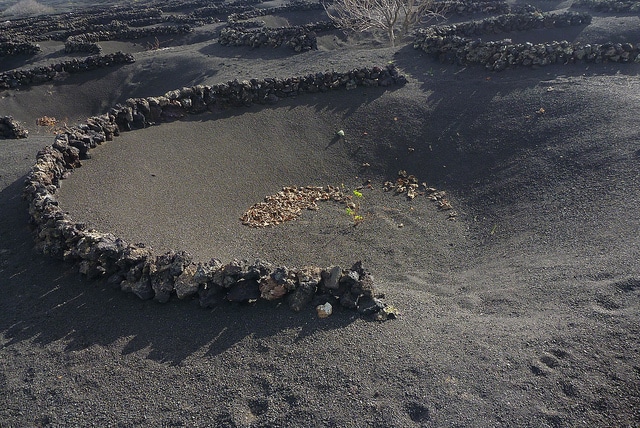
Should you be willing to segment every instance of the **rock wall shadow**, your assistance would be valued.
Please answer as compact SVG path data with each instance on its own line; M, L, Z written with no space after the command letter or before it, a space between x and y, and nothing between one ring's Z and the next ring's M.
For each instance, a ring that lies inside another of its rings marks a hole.
M316 112L326 112L336 115L339 119L346 120L358 109L373 102L384 94L400 90L398 86L383 87L357 88L351 91L346 91L342 88L334 91L314 93L305 93L295 96L280 99L273 105L257 104L228 108L214 109L212 112L186 116L180 120L185 121L193 121L197 122L213 120L223 120L230 117L240 116L248 112L255 112L265 109L285 109L292 112L297 106L312 106ZM336 133L327 136L327 148L340 140ZM339 126L336 122L336 132Z
M0 331L4 337L4 347L26 340L42 346L61 341L65 343L65 350L69 352L95 346L106 346L116 343L123 345L122 354L143 351L149 359L178 365L195 352L217 356L246 338L259 338L277 335L284 330L295 328L300 330L299 336L313 335L315 331L341 328L357 319L357 314L338 311L330 319L319 321L312 307L297 314L290 310L285 303L260 302L252 305L223 304L212 310L200 308L197 301L180 301L175 299L166 304L139 300L134 296L110 288L100 281L91 282L82 277L73 266L43 256L33 250L33 241L27 222L27 205L21 200L22 180L18 180L0 192L0 290L3 296L0 302Z
M422 90L431 93L429 99L434 108L426 114L420 129L414 132L418 141L415 152L409 157L381 150L380 156L388 156L388 174L394 174L399 169L418 172L433 184L468 194L471 187L484 186L488 189L498 176L513 189L533 188L543 175L534 167L544 168L549 177L560 177L569 173L567 160L558 155L557 150L547 151L551 147L558 147L561 151L566 139L576 140L582 133L580 125L587 117L581 117L580 106L589 104L571 91L554 93L553 82L557 77L566 82L593 76L637 75L639 67L632 64L600 64L553 65L537 69L520 68L497 73L487 71L481 66L465 67L441 63L407 45L396 54L395 61L401 71L417 81ZM613 114L605 109L596 119L598 123L607 123L607 117ZM506 198L502 203L510 203L509 192L503 191L501 195ZM527 160L528 170L522 167L522 160ZM589 148L584 146L583 153L588 154Z

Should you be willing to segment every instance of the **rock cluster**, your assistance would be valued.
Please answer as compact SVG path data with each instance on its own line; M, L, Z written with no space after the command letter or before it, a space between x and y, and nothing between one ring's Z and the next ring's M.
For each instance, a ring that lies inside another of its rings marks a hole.
M244 224L251 227L265 227L278 225L286 221L293 220L300 216L303 210L318 210L317 202L332 200L338 202L345 203L351 198L346 196L339 188L332 186L306 186L302 187L294 186L286 186L278 194L266 196L264 202L256 204L251 207L242 215L241 219Z
M219 43L226 46L248 46L255 48L264 46L273 47L278 47L282 45L288 46L296 52L302 52L314 49L317 49L317 43L316 32L332 30L336 28L334 22L319 22L315 23L292 27L270 28L266 27L258 28L249 28L242 26L231 25L222 29L219 36Z
M20 123L15 120L10 116L0 117L0 138L11 139L19 139L28 137L28 132Z
M640 12L640 2L633 0L575 0L570 7L574 8L584 8L607 13L613 12L617 13L624 12L636 13Z
M131 54L127 54L120 52L115 53L102 56L91 56L84 59L74 59L47 66L43 66L25 70L13 70L0 73L0 89L7 89L38 84L53 80L57 77L66 73L70 74L94 70L100 68L115 66L125 64L133 63L135 60Z
M483 42L469 37L481 34L574 25L584 25L590 22L590 15L568 12L559 15L534 13L522 15L505 15L476 22L445 26L434 26L417 32L414 42L414 47L437 57L440 61L461 64L483 64L487 70L500 71L517 66L541 66L558 63L593 62L591 63L616 62L622 63L638 61L639 48L629 43L615 43L597 44L575 43L564 41L555 41L547 43L523 43L515 44L509 39L499 41Z
M63 130L55 136L55 142L38 152L36 162L32 167L25 182L24 194L29 204L30 221L33 226L37 248L45 254L78 264L81 273L90 278L106 277L109 283L141 298L165 302L175 295L179 298L198 298L202 306L212 306L222 301L247 302L259 299L274 300L286 297L289 307L298 311L309 303L339 305L379 319L386 319L395 315L375 294L372 276L357 263L349 269L308 267L300 268L275 267L262 261L252 263L234 261L225 265L214 259L206 263L195 263L187 252L179 251L157 255L143 244L131 244L110 234L88 229L84 224L76 222L59 206L56 195L60 181L65 178L89 156L89 150L112 139L124 130L150 125L150 120L167 120L183 114L204 112L214 106L225 107L275 101L279 96L346 88L352 85L370 86L389 85L405 81L391 64L385 68L362 68L343 73L319 73L304 77L256 80L213 86L198 86L169 92L161 97L130 99L123 105L118 105L105 114L89 118L85 123Z
M412 200L420 195L425 196L436 203L439 209L443 211L449 211L449 219L453 220L457 217L457 213L453 211L453 207L450 202L446 199L446 191L439 191L435 188L428 186L426 182L419 184L419 180L413 175L407 174L406 170L400 170L395 181L386 181L383 186L384 191L389 192L393 192L397 194L405 194L408 200Z

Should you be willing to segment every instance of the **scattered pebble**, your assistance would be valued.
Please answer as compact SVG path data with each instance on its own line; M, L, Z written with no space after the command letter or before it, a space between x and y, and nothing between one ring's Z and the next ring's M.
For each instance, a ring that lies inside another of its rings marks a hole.
M318 317L321 318L325 318L329 317L332 313L333 309L332 305L328 302L322 305L318 305L316 308Z

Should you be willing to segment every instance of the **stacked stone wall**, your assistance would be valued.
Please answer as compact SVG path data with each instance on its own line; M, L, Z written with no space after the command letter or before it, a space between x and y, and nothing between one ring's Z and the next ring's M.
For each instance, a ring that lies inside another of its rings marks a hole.
M216 259L197 263L184 250L157 254L143 244L131 244L110 234L93 230L74 220L59 206L56 195L59 184L88 157L90 149L112 139L121 132L211 110L256 104L273 104L281 98L311 93L376 86L403 85L405 81L392 64L386 67L358 68L345 73L329 72L296 77L238 81L211 86L202 85L171 91L160 97L132 98L103 115L89 118L85 123L68 129L56 136L53 144L41 150L26 180L24 195L27 200L37 248L45 254L77 264L80 272L91 278L106 278L108 283L124 291L133 293L140 298L167 302L174 294L179 298L197 298L203 307L215 306L222 301L246 302L259 299L272 300L285 299L290 307L297 311L310 304L332 304L355 310L364 315L383 320L394 316L394 311L379 299L375 291L373 277L358 262L346 270L338 266L296 268L278 267L260 260L253 262L235 261L225 264Z
M236 22L222 29L219 36L219 43L226 46L248 46L255 48L266 46L271 47L278 47L282 45L288 46L296 52L302 52L314 49L317 49L317 39L316 32L327 31L336 29L335 23L326 21L301 26L274 28L264 27L254 28L243 26L237 26Z
M109 25L113 20L127 22L132 20L154 18L161 17L163 12L161 9L155 7L135 8L125 7L120 10L114 10L111 8L107 8L103 13L92 13L86 17L86 21L90 26L97 25Z
M439 25L417 30L415 34L415 42L419 43L423 40L434 38L455 36L463 38L470 38L488 34L495 34L549 28L557 28L586 25L590 24L592 17L585 13L570 12L558 13L522 12L524 13L511 13L476 21L472 21L448 25Z
M82 60L78 59L74 59L51 65L20 70L13 70L0 73L0 89L9 89L39 84L50 81L66 73L70 74L94 70L100 68L116 66L135 62L134 57L130 54L119 52L102 56L91 56Z
M591 17L587 14L568 12L560 14L544 14L536 12L524 14L510 14L473 22L444 26L434 26L418 31L415 36L414 47L434 56L443 62L456 63L462 65L479 64L492 71L499 71L518 66L542 66L558 63L562 64L581 62L599 63L606 62L615 62L624 63L638 61L639 48L630 43L617 43L593 44L562 41L554 41L546 43L513 43L508 39L497 41L484 42L472 37L484 34L493 34L512 31L522 31L534 29L587 25L591 22Z
M10 116L0 117L0 138L7 139L19 139L28 137L28 132L20 123L15 120Z
M28 55L32 55L37 53L41 51L40 46L32 42L26 41L17 41L5 40L0 42L0 57L7 56Z

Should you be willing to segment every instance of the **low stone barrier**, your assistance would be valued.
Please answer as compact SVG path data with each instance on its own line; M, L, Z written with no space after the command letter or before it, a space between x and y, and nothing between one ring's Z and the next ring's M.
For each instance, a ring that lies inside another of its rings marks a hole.
M358 68L345 73L329 72L297 77L239 81L211 86L196 86L168 92L164 96L130 99L123 105L117 105L104 115L94 117L55 136L55 142L38 152L37 158L26 179L24 194L27 200L37 248L45 254L77 264L81 273L90 278L107 278L108 283L141 298L167 302L173 294L180 298L198 298L202 307L214 306L222 301L247 302L259 299L272 300L284 298L292 309L298 311L310 303L322 305L322 316L327 314L327 303L355 310L374 319L384 320L395 316L395 310L383 302L375 291L373 277L358 262L346 270L336 265L326 268L312 267L296 268L278 267L260 260L253 262L235 261L225 264L216 259L197 264L188 253L181 251L157 254L143 244L131 244L110 234L88 229L84 224L76 222L58 205L56 194L60 182L81 165L81 160L88 157L89 150L117 136L120 132L214 109L277 102L279 98L303 94L355 88L359 86L388 86L407 82L392 65L386 67Z
M248 106L255 104L275 104L282 98L294 97L306 93L319 93L342 88L353 89L359 86L371 87L380 86L385 87L398 84L404 84L405 78L399 75L393 66L382 68L366 68L356 69L346 73L328 72L283 79L273 78L258 80L235 81L213 86L197 86L169 92L163 96L156 97L129 99L124 106L116 106L109 113L114 119L120 130L128 130L146 127L157 123L178 119L188 113L193 114L221 108ZM91 147L87 146L85 152Z
M235 23L222 29L218 38L219 43L225 46L248 46L255 48L264 46L273 47L278 47L285 44L296 52L302 52L314 49L317 49L317 41L316 32L325 31L336 29L335 23L326 21L309 24L301 26L273 28L266 27L252 28L248 28L244 26L239 26Z
M0 138L9 139L19 139L28 137L28 131L18 122L14 120L12 116L5 116L0 118Z
M50 81L65 73L71 74L76 73L94 70L100 68L108 67L132 63L135 61L133 55L119 52L102 56L92 56L88 57L83 60L77 59L70 60L60 63L24 70L13 70L0 73L0 89L9 89L39 84Z
M163 12L160 8L156 7L111 6L97 11L94 9L85 16L86 21L90 26L97 25L107 25L115 21L127 22L132 20L154 18L161 17Z
M638 61L638 47L630 43L609 43L601 44L573 43L565 41L557 41L536 44L530 43L513 44L509 39L498 41L484 42L470 38L473 36L511 31L521 31L539 28L562 27L576 25L586 25L591 22L591 17L587 14L568 12L560 14L548 14L534 13L505 15L478 21L446 26L433 26L415 33L414 48L419 49L438 58L441 62L457 63L462 65L479 64L492 71L499 71L517 66L542 66L558 63L592 62L590 63L617 62L623 63Z
M7 40L3 41L0 41L0 57L7 56L28 55L32 55L37 53L41 51L40 46L34 43L25 41L16 41Z
M92 54L99 54L102 50L101 46L97 42L100 40L98 36L93 34L80 34L82 35L70 36L65 42L65 53L84 52Z
M192 33L193 29L190 25L185 24L174 26L163 26L147 28L126 28L113 31L104 31L85 33L75 36L70 36L65 43L65 52L72 52L79 51L84 52L99 53L99 51L95 52L91 51L94 47L99 41L124 40L135 40L152 36L177 35Z
M415 34L414 44L421 44L430 43L432 39L455 36L465 38L475 37L486 34L495 34L518 31L526 31L535 29L552 28L586 25L590 24L592 17L585 13L570 12L558 13L522 12L524 13L511 13L476 21L472 21L448 25L439 25L417 30Z
M479 64L491 71L500 71L518 66L544 66L552 64L563 64L580 62L595 63L611 62L626 63L639 61L639 48L629 43L586 44L563 41L536 44L528 43L513 44L509 39L493 42L481 42L455 37L446 38L436 45L430 46L425 52L436 54L440 60L463 65Z

